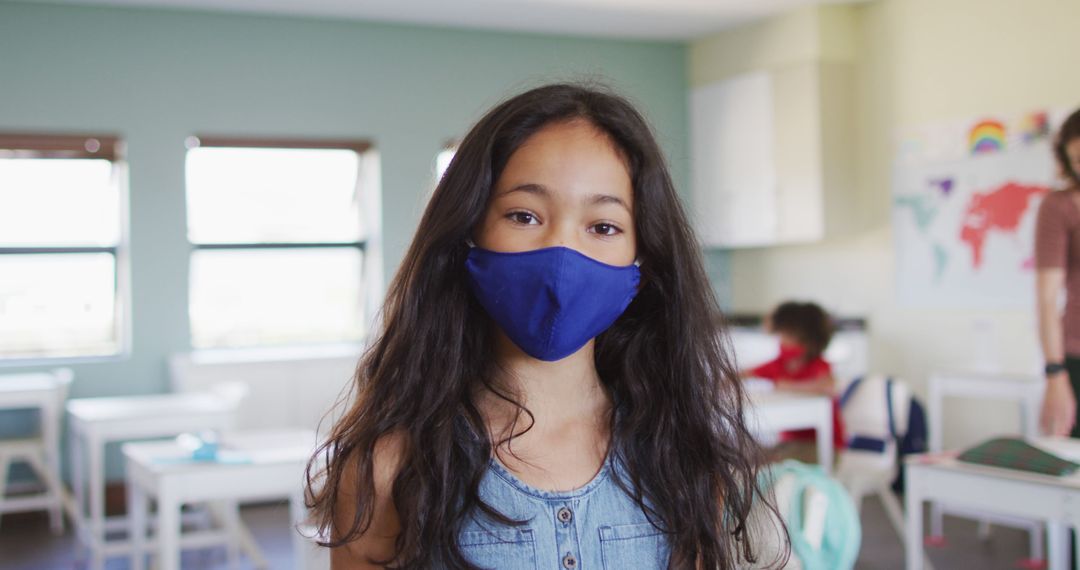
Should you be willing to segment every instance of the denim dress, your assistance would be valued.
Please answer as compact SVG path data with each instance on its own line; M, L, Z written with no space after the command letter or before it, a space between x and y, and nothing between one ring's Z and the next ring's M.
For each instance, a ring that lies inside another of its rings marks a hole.
M520 526L506 526L477 515L467 522L459 539L462 553L472 563L482 568L496 570L648 570L667 568L670 548L666 536L649 522L643 510L616 484L614 477L619 475L623 481L628 481L620 462L609 458L590 482L574 491L556 492L540 490L523 483L493 458L480 485L480 498L508 517L529 522Z

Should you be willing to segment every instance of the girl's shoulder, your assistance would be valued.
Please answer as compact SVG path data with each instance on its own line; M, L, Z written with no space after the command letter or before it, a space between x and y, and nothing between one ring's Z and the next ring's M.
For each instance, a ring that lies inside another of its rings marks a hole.
M370 467L374 492L374 497L364 497L364 482L359 479L360 459L355 452L344 459L344 464L338 466L340 477L337 482L334 516L331 522L333 539L346 541L340 548L335 548L331 554L333 564L353 568L373 568L367 560L392 558L396 552L395 537L400 533L400 523L392 498L393 483L399 470L404 451L405 438L401 435L389 434L378 439L373 447ZM364 503L369 504L371 517L363 533L358 525L357 510Z

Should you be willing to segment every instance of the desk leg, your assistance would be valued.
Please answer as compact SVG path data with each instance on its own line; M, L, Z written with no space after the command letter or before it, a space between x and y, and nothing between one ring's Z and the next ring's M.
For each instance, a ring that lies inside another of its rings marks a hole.
M158 569L163 570L180 570L180 515L181 505L177 499L175 492L171 489L167 481L162 481L158 498L157 526L158 558Z
M931 375L929 383L929 390L927 404L927 419L928 441L929 451L935 453L941 451L943 446L943 405L944 393L941 385L943 380L936 375Z
M258 568L269 568L270 565L260 549L256 540L241 518L238 501L214 501L209 506L214 516L225 530L229 538L226 548L226 552L229 568L238 568L241 552L246 553L253 567Z
M220 510L220 518L228 536L228 541L226 545L226 549L227 567L231 570L238 570L240 561L241 530L242 524L239 512L239 506L238 502L229 500L221 502L213 503L211 508L215 508Z
M85 553L83 548L86 535L85 483L86 484L84 465L83 444L80 433L73 426L70 430L69 449L69 457L71 468L71 481L74 497L72 519L76 537L76 549L75 558L80 560Z
M90 537L89 541L91 561L90 566L91 570L103 570L105 559L104 551L105 531L104 488L104 443L91 436L86 440L89 463L88 469L89 481L90 519L89 523Z
M143 570L145 559L146 527L148 508L146 495L130 475L127 478L128 505L130 514L129 519L130 528L129 533L131 541L131 570Z
M45 469L47 473L47 484L49 488L49 495L54 502L50 509L50 526L54 535L62 535L64 523L63 514L64 497L65 495L60 471L59 452L59 435L60 415L57 410L58 402L41 407L41 431L45 446Z
M908 469L907 474L905 495L906 525L904 536L905 548L906 570L923 570L923 546L922 501L918 469Z
M307 550L309 547L306 539L298 528L302 526L306 518L306 510L303 491L294 493L290 497L290 518L293 528L291 532L294 562L293 567L298 570L312 570L307 568Z
M930 534L934 537L939 539L944 538L943 524L944 506L939 502L933 501L931 502L930 525Z
M818 460L822 468L826 474L832 474L834 449L833 444L833 411L831 399L828 403L828 412L825 416L829 419L817 427L816 432Z
M945 395L943 387L944 379L935 374L930 376L927 407L928 450L933 453L941 452L943 446L943 403ZM930 528L930 534L936 538L944 537L943 528L943 512L942 505L935 501L931 501Z
M1079 538L1072 541L1073 543L1074 552L1073 553L1074 559L1080 563L1080 538ZM1080 535L1080 526L1074 524L1069 527L1075 534Z
M1048 570L1068 570L1069 566L1068 555L1068 528L1059 521L1052 521L1047 523L1048 555Z

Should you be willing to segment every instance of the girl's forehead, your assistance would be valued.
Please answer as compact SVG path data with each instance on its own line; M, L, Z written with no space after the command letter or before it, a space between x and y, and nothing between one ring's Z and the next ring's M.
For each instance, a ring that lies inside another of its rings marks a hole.
M496 185L497 191L504 192L516 186L528 184L544 186L554 193L567 192L574 193L584 190L617 194L624 200L629 201L633 195L632 181L622 152L605 132L585 121L572 121L549 124L543 127L527 139L511 156Z

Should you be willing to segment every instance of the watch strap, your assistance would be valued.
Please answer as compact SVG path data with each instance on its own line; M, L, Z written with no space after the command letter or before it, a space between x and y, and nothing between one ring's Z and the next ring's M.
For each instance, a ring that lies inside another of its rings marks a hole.
M1044 368L1044 374L1048 376L1068 371L1063 362L1047 362Z

